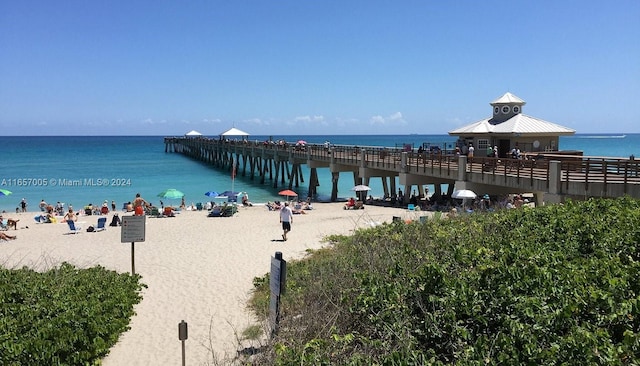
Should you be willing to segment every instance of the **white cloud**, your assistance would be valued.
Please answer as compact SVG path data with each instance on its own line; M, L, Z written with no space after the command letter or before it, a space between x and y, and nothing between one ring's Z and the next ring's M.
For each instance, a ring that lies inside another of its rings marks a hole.
M390 116L389 117L390 120L397 121L404 121L403 117L402 116L401 112L398 112L394 113Z
M382 125L385 124L385 118L381 116L377 115L379 116L372 116L370 120L371 124L375 125L378 124Z
M216 124L221 123L221 120L217 118L213 118L211 119L206 118L202 120L202 122L207 123Z
M252 124L261 125L263 124L262 120L259 118L250 118L252 119L247 119L243 120L243 122Z
M398 124L405 125L408 123L404 119L401 112L396 112L386 117L378 115L370 117L370 125L377 125Z
M294 121L296 122L307 123L321 123L325 122L325 120L324 116L318 115L312 116L306 115L308 116L299 116L295 117Z

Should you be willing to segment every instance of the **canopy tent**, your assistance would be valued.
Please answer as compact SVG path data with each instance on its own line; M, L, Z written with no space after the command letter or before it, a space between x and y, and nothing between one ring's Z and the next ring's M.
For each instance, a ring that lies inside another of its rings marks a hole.
M191 131L185 134L185 136L190 137L198 136L202 136L203 135L199 132L195 130L191 130Z
M226 137L229 136L249 136L249 134L245 132L234 127L220 134L220 136Z

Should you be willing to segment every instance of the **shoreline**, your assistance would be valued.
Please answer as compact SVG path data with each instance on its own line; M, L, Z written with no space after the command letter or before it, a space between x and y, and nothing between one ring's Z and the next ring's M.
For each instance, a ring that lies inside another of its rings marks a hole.
M177 325L182 319L189 324L189 338L186 342L188 364L201 364L212 360L212 351L220 358L233 357L238 350L236 335L255 322L255 317L245 308L253 286L253 279L269 272L271 258L278 250L286 260L302 259L308 252L326 246L322 239L331 234L349 234L356 230L391 221L394 216L407 220L417 220L421 216L429 216L431 212L379 206L365 206L365 210L343 210L343 203L314 203L314 209L295 216L286 242L282 241L278 213L256 203L253 207L238 207L238 213L233 217L207 218L207 211L183 211L174 218L146 218L146 242L135 243L135 268L148 288L142 291L143 299L135 308L137 315L132 318L129 331L124 334L103 361L104 365L140 365L177 363L181 358L181 346L177 333ZM66 224L37 224L32 217L39 213L29 212L19 214L5 213L4 218L19 219L18 230L9 230L9 234L18 236L17 240L0 242L0 251L3 266L9 268L29 267L42 270L56 266L65 261L80 267L90 267L98 265L121 272L131 272L131 244L120 242L120 228L110 227L100 232L85 232L87 225L96 225L98 216L80 216L78 221L82 222L83 232L71 235ZM111 212L107 220L107 226L111 219ZM117 210L120 216L127 214Z

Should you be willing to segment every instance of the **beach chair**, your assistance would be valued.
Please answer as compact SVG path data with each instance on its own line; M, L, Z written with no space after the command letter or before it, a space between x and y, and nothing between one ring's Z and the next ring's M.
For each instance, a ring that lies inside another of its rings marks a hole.
M75 234L81 232L81 227L76 225L76 223L72 220L68 220L66 221L69 227L69 231L68 234Z
M413 204L408 204L407 209L410 211L414 211L415 209L415 205Z
M221 207L219 206L217 206L213 208L208 215L208 217L220 217L221 215Z
M107 219L106 217L102 217L98 219L97 224L94 231L96 232L106 230L106 227L105 227Z
M13 230L17 230L17 226L19 219L18 220L12 219L8 218L10 219L4 219L0 220L0 230L8 230L12 227L15 229Z
M236 212L237 214L237 206L235 205L228 205L223 207L221 214L222 217L232 217Z
M199 211L203 210L203 204L201 202L197 202L199 203L196 203L196 209Z

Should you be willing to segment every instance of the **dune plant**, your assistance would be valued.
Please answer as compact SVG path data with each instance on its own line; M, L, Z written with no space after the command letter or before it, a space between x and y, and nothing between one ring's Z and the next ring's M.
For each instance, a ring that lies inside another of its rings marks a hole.
M506 210L490 214L463 215L454 219L407 224L394 223L359 231L350 236L335 236L328 238L333 244L331 248L320 250L305 259L288 265L287 291L282 300L282 317L278 334L272 341L271 350L251 360L255 364L290 364L393 365L562 364L631 365L640 362L640 201L630 198L599 199L526 209ZM255 307L263 313L269 278L256 279Z
M141 291L144 287L138 275L119 274L99 266L80 270L67 262L57 267L42 273L26 268L16 270L0 268L0 365L97 365L116 342L121 333L129 329L129 322L134 313L133 306L141 301Z

